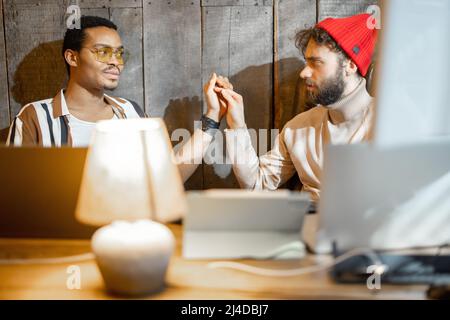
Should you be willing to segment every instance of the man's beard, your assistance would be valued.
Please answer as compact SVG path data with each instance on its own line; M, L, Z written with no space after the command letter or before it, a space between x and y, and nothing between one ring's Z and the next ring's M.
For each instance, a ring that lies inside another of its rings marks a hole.
M312 91L308 91L308 100L314 104L319 104L323 106L331 105L336 102L341 98L344 91L344 86L345 86L342 73L342 68L338 68L334 76L325 80L321 86L317 86L317 94ZM309 80L311 79L306 79L306 85L315 85Z

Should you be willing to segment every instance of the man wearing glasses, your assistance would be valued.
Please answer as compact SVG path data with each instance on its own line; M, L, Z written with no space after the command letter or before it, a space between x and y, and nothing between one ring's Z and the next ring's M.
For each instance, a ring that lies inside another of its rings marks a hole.
M30 103L22 108L12 123L7 144L17 146L23 145L54 146L59 147L64 145L76 147L87 146L97 121L111 119L137 118L144 115L139 106L125 99L111 97L105 94L104 90L113 90L118 86L120 75L124 67L125 59L124 49L116 26L109 20L98 17L82 16L80 29L68 29L64 38L62 52L69 76L67 87L63 89L53 98Z
M69 75L68 87L63 89L53 98L30 103L22 108L12 123L9 134L7 144L15 146L28 145L35 145L47 147L59 147L63 146L84 147L89 145L91 135L97 121L109 119L118 119L137 118L146 116L142 110L136 103L123 98L113 97L105 94L104 90L113 90L118 86L120 76L126 61L126 52L123 46L115 24L107 19L91 16L82 16L80 23L81 29L68 29L64 37L62 53ZM177 154L177 159L183 179L186 180L196 169L213 138L213 133L218 129L220 120L223 115L224 102L207 100L208 109L206 114L202 117L202 128L195 131L189 142L184 145ZM214 76L204 89L211 91L213 87L232 88L227 79Z

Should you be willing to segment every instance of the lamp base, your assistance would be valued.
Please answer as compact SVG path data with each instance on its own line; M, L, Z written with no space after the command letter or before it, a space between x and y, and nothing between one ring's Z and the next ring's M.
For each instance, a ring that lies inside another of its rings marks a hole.
M174 249L175 240L171 231L165 225L149 220L140 220L135 222L117 221L96 231L92 239L92 248L96 258L97 264L104 280L106 288L109 292L120 295L134 296L151 294L163 290L165 283L165 277L169 262Z

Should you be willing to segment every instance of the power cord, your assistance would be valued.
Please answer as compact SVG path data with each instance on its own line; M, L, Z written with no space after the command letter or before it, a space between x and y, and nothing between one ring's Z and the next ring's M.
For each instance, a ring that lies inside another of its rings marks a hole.
M357 248L350 251L335 258L332 262L314 266L308 267L285 270L266 269L252 266L242 263L227 261L223 261L213 262L208 264L208 268L228 268L263 276L276 277L286 277L302 275L326 270L348 259L356 256L365 255L372 261L373 265L378 266L374 272L381 275L387 271L388 267L382 263L378 255L374 250L366 248Z
M348 259L356 256L365 255L371 260L373 265L377 266L373 272L380 275L385 274L388 270L388 265L383 264L378 254L375 250L368 248L356 248L335 258L332 262L320 265L308 267L285 270L266 269L252 266L242 263L227 261L223 261L213 262L208 264L208 268L227 268L263 276L282 277L286 277L302 275L326 270ZM378 252L398 252L414 250L420 250L434 248L438 248L438 252L440 255L441 250L447 247L450 247L450 243L446 243L439 245L394 249L381 250Z

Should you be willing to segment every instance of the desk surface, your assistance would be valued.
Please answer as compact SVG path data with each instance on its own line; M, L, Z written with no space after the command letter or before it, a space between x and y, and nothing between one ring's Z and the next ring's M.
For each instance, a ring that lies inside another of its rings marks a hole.
M209 260L184 260L181 255L182 225L169 225L177 240L176 250L170 264L166 280L167 285L164 291L145 298L156 299L315 299L425 299L426 285L403 286L383 285L378 292L367 289L366 284L335 284L325 271L299 276L281 278L265 277L228 269L213 269L208 267ZM84 262L48 265L0 265L0 299L116 299L105 291L101 276L94 260ZM90 252L90 240L62 240L0 239L0 258L38 258L74 255ZM261 267L272 268L293 268L327 262L332 258L328 256L317 256L309 255L299 261L260 261L242 260L242 262ZM68 267L74 264L80 267L81 275L81 289L69 290L66 285L69 274L67 272Z

